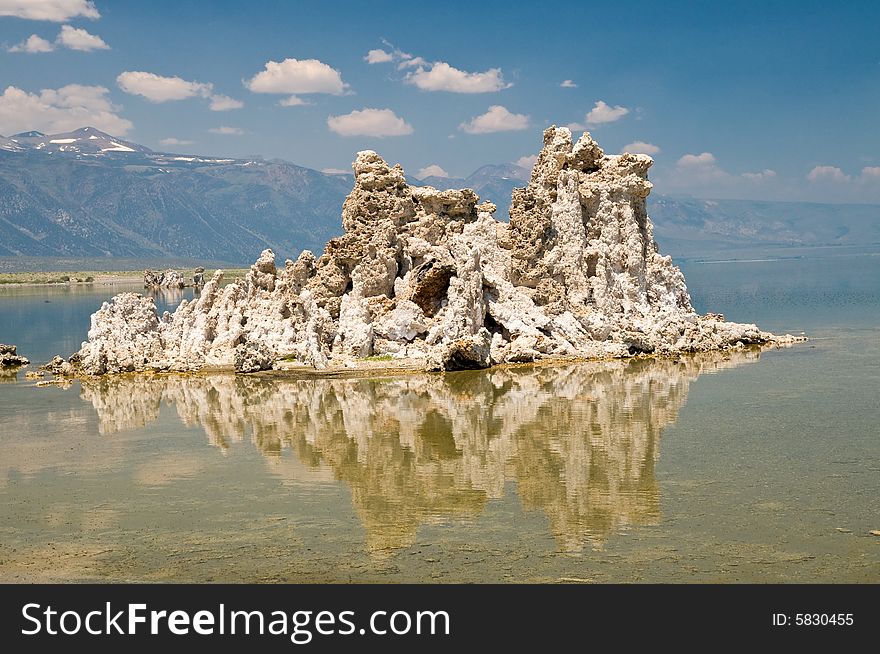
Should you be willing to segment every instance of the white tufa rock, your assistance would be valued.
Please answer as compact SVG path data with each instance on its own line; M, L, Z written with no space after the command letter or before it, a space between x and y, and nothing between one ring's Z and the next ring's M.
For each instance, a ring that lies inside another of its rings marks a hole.
M156 273L150 270L145 270L144 275L144 289L162 289L166 288L177 289L181 289L185 287L185 281L183 275L177 271L172 269L168 269L160 273Z
M360 151L354 164L355 186L342 207L343 236L331 240L318 260L308 250L278 271L272 250L263 251L244 281L221 287L222 270L206 283L199 298L160 318L150 298L131 293L119 294L93 315L88 339L71 362L85 374L148 370L194 370L228 366L243 372L269 368L282 358L318 367L356 365L360 359L378 355L430 370L482 368L495 364L564 357L595 358L717 350L771 342L790 343L794 337L776 337L750 324L730 323L717 314L696 315L681 271L659 252L645 205L651 186L646 174L653 161L648 155L606 155L587 132L573 145L569 129L552 127L544 132L544 145L526 187L513 191L509 225L493 219L494 203L483 203L471 189L439 191L431 187L409 187L399 165L391 167L373 151Z

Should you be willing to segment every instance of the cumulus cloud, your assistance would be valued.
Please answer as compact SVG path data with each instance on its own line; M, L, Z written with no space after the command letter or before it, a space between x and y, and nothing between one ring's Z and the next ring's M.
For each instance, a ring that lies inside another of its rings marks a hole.
M829 181L834 182L845 182L850 180L850 177L843 172L839 167L823 165L814 167L807 175L807 179L812 183Z
M685 183L701 185L709 183L729 180L731 176L718 166L715 156L709 152L703 152L699 154L685 154L677 161L675 171L680 179Z
M74 28L68 25L63 25L54 43L33 34L25 41L6 49L10 52L41 53L54 51L56 46L63 47L74 50L87 52L95 50L105 50L110 48L102 38L92 34L84 29Z
M525 169L530 170L534 167L538 157L535 153L534 155L526 155L519 158L515 161L513 163L518 166Z
M300 60L289 58L280 62L268 61L263 70L244 82L245 86L254 93L285 94L291 95L320 93L334 95L343 95L348 89L348 85L343 82L340 72L325 63L315 59Z
M661 148L660 147L650 143L642 141L635 141L622 147L622 152L626 152L636 154L642 154L655 155L661 152Z
M756 172L745 172L741 174L741 177L749 181L760 182L771 180L776 178L777 174L773 169L766 169Z
M328 117L327 124L330 130L342 136L368 136L379 137L407 135L413 133L413 127L389 109L365 108L361 110L355 110L348 114Z
M444 91L458 93L482 93L498 91L510 87L510 83L505 83L500 68L493 68L484 72L470 73L455 68L444 62L435 62L427 68L421 65L405 76L404 81L426 91Z
M429 177L449 178L449 175L443 168L436 164L432 164L420 169L415 175L417 179L423 179Z
M583 122L576 122L565 125L573 131L582 131L600 125L618 121L619 120L630 113L629 109L623 106L611 106L600 100L595 103L593 108L587 113Z
M607 104L603 101L599 100L586 116L586 123L589 125L598 125L617 121L630 113L629 109L620 105L612 107Z
M101 37L92 34L84 29L74 28L68 25L63 25L57 39L58 44L67 48L80 51L88 51L110 49Z
M209 109L213 111L224 111L238 109L243 106L243 102L221 94L213 94L213 84L185 80L176 76L169 77L143 71L125 71L117 76L117 84L124 92L134 95L139 95L154 103L161 103L199 97L209 100Z
M135 95L139 95L155 103L181 100L194 97L208 97L212 91L212 85L207 83L191 82L176 76L168 77L142 71L125 71L117 76L117 83L124 92Z
M232 135L239 136L245 133L242 128L225 126L223 126L216 128L210 128L208 131L215 134L222 135Z
M678 160L677 165L682 168L690 169L714 167L716 164L716 160L713 154L708 152L704 152L700 154L685 154Z
M399 70L411 67L428 65L428 61L421 57L414 56L401 50L385 39L382 39L382 43L391 50L390 51L383 49L371 49L363 59L370 64L387 63L396 62Z
M569 79L567 79L562 82L558 85L562 88L577 88L578 84Z
M167 137L169 138L164 138L159 141L160 145L165 146L182 146L191 145L195 142L188 140L180 139L172 137Z
M364 58L370 64L396 62L398 70L416 68L404 76L403 81L425 91L443 91L457 93L483 93L499 91L513 85L505 82L500 68L493 68L483 72L469 72L458 69L443 61L429 62L421 57L404 52L383 38L383 44L390 49L371 49Z
M777 172L769 168L761 170L732 173L724 169L711 152L685 154L678 159L670 177L660 173L660 177L662 185L673 190L683 190L694 193L713 193L731 195L754 193L759 190L763 193L778 187L774 184L778 178Z
M496 105L490 107L486 113L461 124L458 129L470 134L480 134L509 131L517 131L527 129L529 125L529 116L522 114L512 113L502 106Z
M299 97L300 96L292 95L287 98L280 100L278 104L285 107L298 106L310 105L312 103Z
M373 49L368 51L367 55L363 59L370 64L385 63L394 61L394 55L382 49Z
M212 111L225 111L239 109L244 106L243 102L239 100L220 94L209 95L209 109Z
M100 18L100 14L91 0L0 0L0 16L6 16L34 20L57 22L66 22L72 18L79 17L94 19Z
M7 134L31 130L53 133L69 131L88 125L117 136L124 136L132 127L132 122L118 115L120 108L110 102L106 95L110 92L106 87L71 84L57 89L44 89L37 93L29 93L14 86L8 86L0 97L0 133Z
M18 44L8 47L7 51L11 53L46 53L51 52L55 49L55 45L47 40L33 33L29 38Z
M864 166L858 175L850 175L844 172L840 167L824 165L814 167L806 177L812 183L820 183L824 182L839 183L845 183L854 182L858 184L869 184L880 183L880 166Z

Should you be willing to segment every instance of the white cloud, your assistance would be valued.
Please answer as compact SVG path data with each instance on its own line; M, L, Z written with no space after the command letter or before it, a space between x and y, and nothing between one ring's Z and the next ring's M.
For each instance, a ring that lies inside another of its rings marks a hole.
M517 131L527 129L529 125L529 116L522 114L513 114L501 105L495 105L490 107L486 113L476 117L471 120L460 125L459 129L470 134L479 134L508 131Z
M622 152L626 152L636 154L642 154L655 155L661 152L661 148L660 147L650 143L642 141L635 141L622 147Z
M125 71L117 76L117 83L122 90L130 94L142 96L152 102L157 103L182 100L193 97L209 97L213 88L211 84L188 81L176 76L168 77L141 71Z
M807 174L807 180L813 183L826 181L837 182L845 182L850 180L850 177L843 172L839 167L831 166L816 166Z
M176 76L170 77L142 71L126 71L117 76L117 83L124 92L134 95L139 95L154 103L162 103L172 101L178 101L195 97L203 98L209 100L209 110L214 111L225 111L243 108L243 103L236 99L220 94L213 94L213 84L185 80Z
M383 49L371 49L363 59L370 64L398 62L398 71L410 67L429 65L423 57L416 57L409 53L404 52L385 39L382 39L383 44L389 48L390 52Z
M215 94L208 97L210 101L209 108L212 111L225 111L239 109L244 106L243 102L239 100L220 94Z
M578 84L569 79L567 79L562 82L558 85L562 88L577 88Z
M285 98L279 101L279 105L287 107L294 106L301 106L313 104L295 95L292 95L287 98Z
M0 133L7 134L31 130L53 133L69 131L85 126L91 126L117 136L124 136L132 127L132 122L118 115L120 108L110 102L107 96L109 89L99 86L87 86L72 84L56 89L44 89L37 93L29 93L14 86L8 86L0 97Z
M512 163L527 170L531 170L534 166L538 158L538 155L526 155L521 157Z
M756 170L732 173L725 169L712 152L687 153L678 159L674 167L670 170L660 169L654 182L658 188L665 188L672 192L685 192L704 197L729 197L752 198L778 196L785 191L776 171L768 168Z
M217 128L212 128L208 130L209 132L220 135L235 135L237 136L242 135L245 133L242 128L225 126L222 126Z
M31 35L28 39L23 42L8 48L8 52L43 53L55 51L56 45L70 49L85 52L102 49L109 49L108 45L98 36L90 33L84 29L74 28L68 25L63 25L54 43L50 42L35 34Z
M58 44L67 48L79 51L88 51L109 49L109 46L105 43L101 37L92 34L84 29L74 28L69 25L63 25L57 39Z
M183 146L192 145L194 142L190 140L178 139L173 137L169 137L160 140L159 143L164 146Z
M413 132L412 126L389 109L364 108L344 115L327 117L327 125L330 130L342 136L371 136L378 137L407 135Z
M334 168L323 168L321 171L322 173L336 175L348 174L352 174L352 172L349 168L349 170Z
M612 107L600 99L586 115L583 123L575 122L565 126L574 131L582 131L603 124L615 122L630 113L629 109L620 105Z
M349 87L344 83L339 71L316 59L300 60L289 58L279 62L269 61L265 64L265 68L243 84L254 93L300 94L321 93L335 95L343 95Z
M741 174L741 177L747 180L757 182L761 182L777 178L777 173L771 169L766 169L756 172L745 172Z
M407 54L405 58L399 62L397 67L399 71L400 70L407 68L420 66L424 66L428 65L428 61L421 57L412 57Z
M80 16L92 19L100 19L100 14L91 0L0 0L0 16L7 16L33 20L40 20L56 22L66 22L72 18Z
M614 122L629 114L630 110L620 105L612 107L607 104L603 101L599 100L586 116L586 123L589 125L596 125Z
M686 154L678 160L677 165L682 168L690 169L714 167L716 164L716 160L713 154L708 152L704 152L698 155L692 154Z
M7 51L11 53L45 53L52 52L55 48L54 44L33 33L28 39L16 45L8 47Z
M420 169L415 175L417 179L423 179L427 177L449 178L449 175L443 168L436 164L432 164Z
M718 166L715 156L707 151L699 154L686 154L679 159L676 164L676 172L685 184L704 184L729 180L730 175Z
M495 68L479 73L469 73L455 68L444 62L435 62L427 69L421 65L414 71L407 74L403 80L407 83L412 84L425 91L445 91L457 93L482 93L498 91L509 87L512 85L504 82L500 68Z
M379 49L370 50L364 58L369 64L396 62L398 71L410 68L417 69L407 73L403 78L405 83L414 85L424 91L444 91L458 93L480 93L493 92L508 88L513 85L505 82L500 68L493 68L483 72L470 73L456 68L445 62L429 62L422 57L404 52L383 38L382 43L391 50Z
M859 184L870 184L880 182L880 166L869 166L863 167L858 176L845 174L841 168L833 166L816 166L808 173L807 178L812 183L828 182L837 183L842 183L855 182Z
M382 49L373 49L368 51L367 55L363 59L370 64L384 63L393 61L394 57L392 53L387 52Z

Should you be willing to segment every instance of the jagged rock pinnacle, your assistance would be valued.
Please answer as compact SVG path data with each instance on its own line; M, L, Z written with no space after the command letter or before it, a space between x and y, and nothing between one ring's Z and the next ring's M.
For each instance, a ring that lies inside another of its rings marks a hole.
M247 371L268 367L283 357L322 368L331 365L356 365L358 360L379 354L432 370L487 367L494 364L550 358L595 358L722 349L781 340L751 324L730 323L714 313L699 317L692 307L683 275L670 258L659 253L645 205L651 186L646 174L653 161L647 155L606 155L587 132L573 145L570 130L553 126L544 131L544 144L526 187L513 191L509 225L493 218L495 204L483 203L471 189L441 191L408 185L400 165L390 166L374 151L360 151L353 165L356 182L342 209L343 236L331 240L317 259L308 251L278 270L272 250L262 252L244 282L221 287L222 271L207 282L200 297L159 318L151 300L132 293L118 295L93 315L89 338L73 361L86 374L139 370L192 370L223 366Z

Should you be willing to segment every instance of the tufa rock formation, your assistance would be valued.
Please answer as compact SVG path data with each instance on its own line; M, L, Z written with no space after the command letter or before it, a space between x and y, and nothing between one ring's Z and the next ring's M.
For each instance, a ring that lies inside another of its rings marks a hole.
M652 186L646 175L652 161L647 155L606 155L587 132L574 145L569 129L552 127L544 132L544 144L527 187L514 191L508 225L493 218L495 204L485 203L470 189L441 191L408 185L400 165L390 167L375 151L360 151L354 164L355 186L342 207L343 235L330 241L318 259L308 250L279 269L271 249L262 252L243 282L221 286L222 271L215 272L196 301L182 303L174 313L158 317L152 299L128 292L117 296L92 316L91 329L75 360L78 371L88 374L146 370L194 370L228 366L242 372L266 369L282 358L317 367L357 364L358 360L377 356L430 370L454 370L549 358L600 358L712 350L783 341L753 325L727 322L719 314L696 315L681 272L655 244L645 202Z
M166 271L158 273L150 270L144 270L144 289L161 289L166 288L181 289L185 287L185 281L183 276L177 271L169 268Z
M28 365L31 362L26 358L17 354L17 347L14 345L0 344L0 368L9 367L19 367Z

